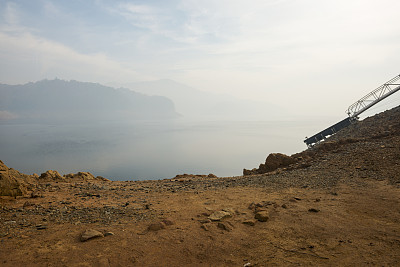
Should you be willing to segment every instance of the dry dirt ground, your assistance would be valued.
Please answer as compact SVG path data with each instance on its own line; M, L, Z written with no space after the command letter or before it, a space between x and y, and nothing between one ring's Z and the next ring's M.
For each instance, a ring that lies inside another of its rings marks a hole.
M31 196L0 197L0 266L357 266L400 266L400 108L385 114L386 120L375 130L368 126L372 119L360 122L343 132L342 139L353 138L351 142L340 142L340 132L333 140L338 143L313 148L313 156L307 163L265 174L223 178L191 177L158 181L131 181L123 182L89 181L61 182L52 181L40 182ZM81 234L89 228L100 232L105 235L82 242ZM265 215L261 220L255 219L256 213ZM219 220L213 217L218 214L223 214Z

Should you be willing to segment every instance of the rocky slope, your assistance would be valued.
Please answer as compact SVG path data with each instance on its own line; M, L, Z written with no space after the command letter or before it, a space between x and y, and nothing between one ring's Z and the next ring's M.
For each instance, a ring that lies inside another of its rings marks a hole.
M289 156L278 153L273 153L268 156L264 164L260 164L259 168L255 168L251 170L244 169L243 174L248 175L270 173L279 169L295 169L308 168L315 162L317 162L324 158L326 153L338 153L342 150L358 146L356 145L351 145L357 143L361 146L366 143L375 143L374 141L380 140L383 141L387 139L390 142L396 143L396 137L400 136L400 107L398 107L393 109L368 118L362 121L356 121L348 127L343 129L333 136L309 149L300 153ZM371 158L376 155L371 154ZM380 161L379 157L375 161ZM383 144L381 148L385 148ZM372 162L375 160L371 159L370 161Z
M37 178L32 192L23 196L4 196L0 198L0 265L5 266L245 266L343 266L366 265L397 266L400 260L400 114L399 107L354 124L326 141L310 149L292 156L293 162L266 173L259 173L245 176L220 178L212 175L184 175L162 181L137 181L113 182L100 179L74 179L67 177L54 179L55 172L43 173L44 180Z

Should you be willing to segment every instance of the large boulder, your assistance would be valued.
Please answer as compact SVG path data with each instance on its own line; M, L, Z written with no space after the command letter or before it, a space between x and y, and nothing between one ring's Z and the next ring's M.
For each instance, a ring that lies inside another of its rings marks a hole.
M265 162L265 164L261 164L259 170L260 170L264 173L265 172L270 172L275 170L279 168L283 168L288 166L296 162L297 161L293 158L284 154L280 153L271 153L267 158Z
M244 169L243 171L243 175L261 174L271 172L276 170L280 168L284 168L288 166L297 162L297 159L294 157L288 156L284 154L280 153L273 153L269 154L264 164L260 164L259 168L257 169L248 170Z

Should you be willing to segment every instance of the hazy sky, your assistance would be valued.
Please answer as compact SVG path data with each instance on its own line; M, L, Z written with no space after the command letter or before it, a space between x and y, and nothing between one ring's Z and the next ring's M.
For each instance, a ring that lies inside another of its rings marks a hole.
M225 93L239 97L277 103L300 113L337 114L345 117L344 110L352 103L387 80L400 73L400 1L395 0L172 0L122 1L92 0L67 0L63 1L31 0L10 1L0 0L0 82L13 84L55 78L104 83L112 82L117 83L163 79L171 79L205 91Z

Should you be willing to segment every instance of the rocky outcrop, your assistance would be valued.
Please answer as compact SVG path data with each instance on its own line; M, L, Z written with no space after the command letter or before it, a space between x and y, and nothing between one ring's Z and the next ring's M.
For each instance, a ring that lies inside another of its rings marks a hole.
M11 196L13 197L25 195L36 186L36 181L35 176L31 175L26 175L19 172L11 168L8 168L0 159L0 196Z
M62 176L61 176L59 172L54 170L49 170L44 173L41 174L39 178L41 180L58 181L63 181L66 179Z
M71 173L63 176L67 179L79 180L88 181L94 180L111 181L103 177L99 176L95 177L94 175L89 172L79 172L75 174Z
M71 173L63 176L66 178L73 179L85 180L86 181L91 180L95 180L94 174L93 176L90 172L79 172L75 174Z
M58 171L53 170L49 170L40 175L39 179L43 181L59 181L68 182L77 180L82 181L92 181L96 180L107 181L111 181L101 176L99 176L95 177L94 175L89 172L79 172L74 174L74 173L67 174L62 176Z
M75 174L68 174L63 176L57 171L53 170L49 170L41 174L40 176L36 174L29 175L23 174L18 171L7 167L0 159L0 196L14 196L12 197L28 195L30 194L33 198L35 188L39 182L50 182L54 181L61 182L84 181L111 181L101 176L96 177L89 172L79 172Z

